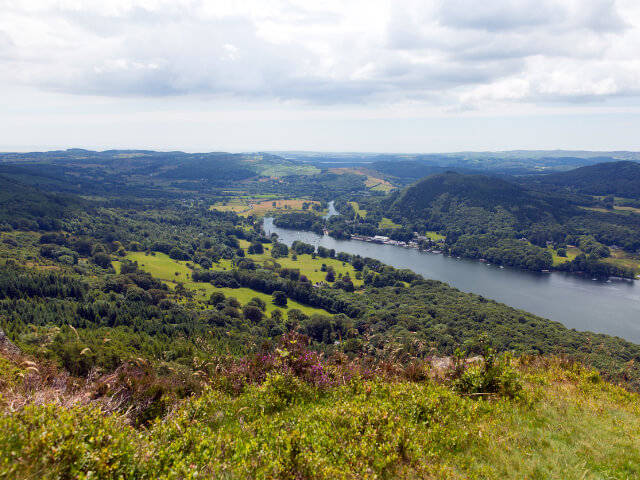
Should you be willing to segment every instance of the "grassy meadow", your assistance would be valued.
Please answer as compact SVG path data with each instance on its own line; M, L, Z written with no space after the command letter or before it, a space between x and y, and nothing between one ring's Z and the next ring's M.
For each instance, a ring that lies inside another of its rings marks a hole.
M266 199L262 196L256 196L255 198L245 197L232 197L227 200L217 202L210 207L211 210L226 211L232 211L246 217L250 215L265 216L269 214L285 212L298 212L303 211L303 204L319 204L320 202L303 198L285 199L274 198L270 197ZM314 211L311 207L306 211L319 214L323 214L327 211Z
M427 237L432 241L444 240L447 237L434 231L427 231L426 234Z
M383 217L378 226L380 229L389 228L401 228L402 226L393 222L390 218Z
M356 214L360 216L362 218L366 218L367 212L365 209L360 208L358 203L353 201L348 202L353 208Z
M214 291L221 291L227 296L233 296L243 305L247 303L254 297L262 298L267 304L267 313L279 308L271 303L271 296L248 288L217 288L209 283L195 282L190 279L191 270L186 264L190 262L174 260L164 253L156 252L149 254L142 252L128 252L125 258L138 262L139 268L149 273L154 277L164 281L173 289L179 282L186 288L195 292L195 300L206 301ZM355 278L355 271L349 263L344 264L336 259L318 257L314 259L309 255L297 255L298 260L293 260L290 253L289 257L275 259L284 268L298 269L313 282L325 281L326 272L321 271L322 264L333 268L337 279L342 276L350 275L355 287L361 286L364 282ZM287 307L283 310L298 309L308 315L315 313L328 314L324 310L308 306L289 299ZM250 258L259 263L272 260L269 250L262 254L246 254L246 258ZM233 268L230 260L221 259L218 263L213 263L212 270L229 270ZM241 241L241 247L246 250L249 242ZM119 272L119 262L114 262L115 269ZM269 249L269 244L264 244L265 249Z

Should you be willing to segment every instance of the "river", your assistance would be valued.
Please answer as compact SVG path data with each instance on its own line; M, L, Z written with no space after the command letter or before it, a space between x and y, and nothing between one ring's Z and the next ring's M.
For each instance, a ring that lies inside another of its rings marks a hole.
M635 343L640 343L640 281L620 280L593 280L581 276L559 272L549 273L530 272L506 267L502 268L468 259L460 259L404 247L371 243L353 240L340 240L306 231L289 230L275 227L272 218L264 218L264 228L267 234L276 233L282 242L289 245L295 240L344 252L374 258L397 268L407 268L428 278L444 282L462 291L474 293L561 323L570 328L619 336Z

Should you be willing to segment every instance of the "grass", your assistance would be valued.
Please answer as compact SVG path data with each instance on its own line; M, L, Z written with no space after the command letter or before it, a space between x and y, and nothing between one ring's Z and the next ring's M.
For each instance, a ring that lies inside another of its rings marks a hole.
M154 277L161 280L173 282L177 280L184 281L190 276L191 270L186 265L187 262L174 260L164 253L155 252L155 255L147 255L143 252L128 252L125 258L138 262L139 268L150 273Z
M211 210L226 211L232 211L245 216L251 215L264 216L271 213L284 211L288 212L301 211L304 203L315 204L319 204L319 202L302 198L288 199L279 199L269 195L256 195L255 197L241 196L233 197L225 201L217 202L210 207ZM306 211L319 214L323 214L325 212L316 212L310 208ZM273 205L274 201L276 205Z
M335 274L337 280L340 274L344 276L349 275L355 287L363 285L363 280L359 280L355 278L356 272L350 263L344 263L336 259L316 257L314 260L311 255L297 255L297 261L291 258L293 253L290 249L290 256L274 260L284 268L299 269L301 274L305 276L314 283L325 280L326 272L321 271L322 263L329 267L333 267ZM247 254L247 257L252 259L257 262L262 263L268 259L272 259L269 251L265 251L265 253L257 255L251 255ZM270 248L269 244L265 244L264 248Z
M334 168L330 169L330 173L341 174L353 174L366 177L365 180L365 186L374 191L381 191L387 193L396 188L389 181L370 175L366 169L356 168L350 168L345 167L341 168Z
M433 241L443 240L447 237L444 235L442 235L434 231L428 231L427 230L426 235L429 239Z
M367 212L366 210L360 208L357 202L351 201L349 203L353 208L356 214L360 216L362 219L366 218Z
M257 297L263 299L267 304L267 309L269 313L277 308L271 302L271 296L248 288L233 289L229 288L218 288L208 283L190 281L191 270L185 265L189 262L173 260L168 255L158 252L153 255L147 255L143 252L129 252L126 258L132 261L137 261L140 269L149 272L153 277L167 282L170 287L175 288L179 281L186 288L195 292L195 300L206 301L214 291L221 291L227 296L233 296L243 305L249 302L252 298ZM288 306L285 310L298 309L307 315L316 313L327 314L326 310L311 307L289 299ZM214 270L232 269L231 261L223 259L219 263L212 265ZM298 264L290 259L277 259L282 264ZM257 256L249 255L257 261L265 261L266 255ZM320 274L315 272L309 272L309 278L313 281L311 274L315 278L320 278ZM114 262L115 269L118 273L120 269L119 262ZM318 271L322 262L313 265ZM352 278L356 285L361 281L355 280L353 273ZM307 266L304 271L309 271L313 267ZM336 277L340 271L336 266ZM307 257L312 260L308 254L299 257ZM307 264L303 258L300 264ZM343 267L339 267L345 272L347 270ZM323 280L325 274L321 272ZM297 265L289 268L298 268ZM334 260L332 265L336 262L342 264Z
M632 269L636 275L640 274L640 260L632 258L630 254L622 250L610 249L611 256L602 260L607 263L615 265L619 267L624 267Z
M469 470L470 476L494 478L560 478L571 479L636 478L640 475L639 448L640 435L630 431L640 426L638 403L634 407L628 401L634 397L605 384L592 384L590 379L583 377L577 382L559 371L550 376L547 371L544 375L535 374L544 385L538 391L539 399L534 408L526 410L509 408L501 409L498 422L486 422L485 427L494 429L490 440L483 445L477 444L468 452L473 459L473 465ZM624 399L618 406L616 398Z
M228 200L221 202L216 203L210 207L211 210L226 211L231 211L239 213L249 209L249 206L245 198L238 197L233 197Z
M292 165L270 164L258 164L259 173L264 176L273 177L277 178L290 175L315 175L321 172L320 168L310 165L298 165L290 164Z
M380 229L387 228L393 228L393 229L397 228L401 228L402 226L393 222L390 218L383 217L378 226Z
M315 204L319 204L319 202L300 198L295 199L268 200L256 203L250 202L250 208L242 213L244 216L253 215L264 216L270 213L277 212L284 212L303 211L302 207L304 203ZM322 212L316 212L309 207L308 212L322 214Z
M626 211L637 213L640 213L640 208L633 207L627 206L619 206L615 205L614 208L615 210Z
M370 189L376 191L382 191L386 193L396 188L389 182L383 179L371 176L368 175L365 181L365 186Z
M608 209L600 207L588 207L580 206L579 208L586 210L594 211L604 213L608 213L624 215L629 215L633 212L634 213L640 213L640 209L638 208L626 206L620 206L614 205L612 209Z
M277 307L272 302L272 296L247 288L239 288L235 289L229 288L218 288L208 283L202 283L190 282L184 286L196 293L196 299L203 301L208 300L212 292L222 292L227 297L234 297L243 305L247 304L251 300L256 297L262 299L266 304L266 310L269 314L274 310L279 309L285 313L290 310L297 309L309 316L317 313L326 315L329 314L325 310L308 306L290 299L288 299L287 307Z
M272 372L261 384L249 384L240 394L232 395L214 387L207 387L202 395L188 398L146 429L136 430L121 415L105 415L94 405L63 406L53 403L34 405L0 416L3 440L0 444L0 475L4 478L230 478L273 478L344 479L374 478L525 479L560 478L569 480L614 478L627 479L640 477L640 397L601 381L595 372L564 364L556 359L538 358L535 365L520 364L518 373L526 393L525 398L471 397L455 393L451 387L428 380L417 382L379 378L365 379L355 376L345 384L319 389L293 375Z
M551 246L547 246L547 250L552 254L553 260L553 266L559 265L568 262L566 261L571 261L581 253L580 249L575 247L570 247L566 249L567 255L566 257L561 257L557 255L557 253Z

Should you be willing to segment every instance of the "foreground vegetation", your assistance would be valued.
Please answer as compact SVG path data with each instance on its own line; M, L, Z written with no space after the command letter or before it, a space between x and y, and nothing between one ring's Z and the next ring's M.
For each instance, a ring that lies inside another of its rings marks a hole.
M143 430L131 425L133 414L112 410L114 401L136 394L145 381L150 391L162 384L160 379L153 380L138 367L127 372L134 386L113 388L114 379L100 379L82 388L42 387L48 394L38 399L19 397L28 393L27 384L42 381L38 369L6 359L2 375L4 417L0 418L4 439L0 446L0 474L5 478L212 478L425 478L631 478L640 475L640 404L638 396L602 381L596 372L557 358L525 357L497 357L488 349L484 362L448 369L437 368L435 360L417 359L401 364L394 358L373 364L360 357L352 360L340 356L324 359L305 347L305 338L289 334L277 349L234 363L203 367L200 393L185 400L170 402L168 393L156 395L155 403L169 402L166 414L148 422ZM27 405L11 412L19 399Z

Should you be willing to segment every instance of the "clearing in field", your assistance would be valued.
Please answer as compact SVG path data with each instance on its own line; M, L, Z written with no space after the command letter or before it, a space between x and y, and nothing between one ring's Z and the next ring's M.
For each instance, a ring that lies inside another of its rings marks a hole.
M640 209L635 207L623 206L614 205L613 209L609 209L601 207L590 207L580 206L579 208L586 210L594 211L604 213L608 213L624 215L629 215L632 213L640 213Z
M329 170L331 173L340 174L345 174L349 173L366 177L365 182L366 187L374 191L381 191L387 193L396 187L388 181L370 174L370 172L362 168L353 168L343 167L341 168L333 168Z
M620 267L624 267L632 269L636 275L640 274L640 261L636 258L634 259L629 253L622 250L616 249L610 249L611 256L607 258L601 259L605 262Z
M434 231L427 231L426 234L427 237L432 241L444 240L447 237Z
M149 273L154 277L167 283L171 288L175 288L180 282L185 288L194 291L196 300L206 302L213 291L221 291L228 297L233 296L243 305L255 297L261 298L267 305L266 309L268 313L278 308L285 311L297 309L310 316L315 313L328 314L325 310L305 305L290 299L288 301L288 305L284 308L273 305L270 295L247 288L218 288L209 283L191 281L191 270L186 264L190 262L174 260L167 255L159 252L148 255L144 252L129 252L126 258L132 261L137 261L140 269ZM219 263L213 265L212 270L229 270L233 268L230 260L221 259ZM114 262L115 269L118 273L120 269L119 262ZM336 267L336 277L339 271Z
M293 269L299 269L301 275L304 275L313 283L325 281L326 271L322 271L322 266L324 263L327 268L332 267L335 273L335 279L348 275L351 279L353 284L356 288L363 285L363 280L356 279L356 272L350 263L344 263L336 259L316 257L314 260L311 255L297 255L297 260L292 259L293 252L290 249L290 256L274 259L270 256L270 244L264 244L265 253L261 254L246 254L247 258L250 258L256 262L262 263L266 260L273 260L279 264L284 268Z
M251 198L247 197L235 197L216 203L210 207L211 210L226 211L232 211L245 216L251 215L264 216L271 213L287 211L288 212L294 212L305 211L303 207L306 203L308 206L306 210L313 213L321 214L326 212L313 210L311 205L320 203L320 202L303 198L285 199L280 199L260 195Z
M249 209L241 213L245 216L252 215L264 216L273 212L286 212L304 211L303 206L308 203L307 211L311 212L324 213L322 212L318 212L312 209L312 204L318 204L321 202L300 198L295 199L267 200L259 202L255 202L249 201Z
M629 212L640 213L640 208L633 207L627 206L621 206L615 205L614 208L614 210L624 211Z
M397 228L401 228L402 226L393 222L390 218L383 217L381 221L379 223L378 228L382 229L387 228L391 228L393 229Z
M557 255L557 251L550 246L548 246L547 249L552 255L553 259L553 266L555 266L571 261L578 256L581 252L579 248L574 247L570 247L566 249L567 255L566 257L561 257Z
M367 212L366 210L360 208L358 203L353 201L349 202L349 203L353 208L356 214L363 219L366 218Z

